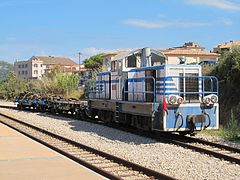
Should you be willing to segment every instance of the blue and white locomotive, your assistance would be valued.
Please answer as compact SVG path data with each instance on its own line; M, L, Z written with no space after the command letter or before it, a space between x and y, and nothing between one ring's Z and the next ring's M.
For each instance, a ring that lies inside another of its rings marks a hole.
M97 117L102 121L122 123L144 130L157 131L178 132L181 134L194 134L197 130L210 129L218 129L219 125L218 85L218 80L212 76L202 76L201 66L195 65L178 64L178 65L167 64L167 59L165 55L156 50L148 48L144 48L116 55L111 62L111 71L98 73L96 79L89 84L88 89L89 98L87 114L92 117Z

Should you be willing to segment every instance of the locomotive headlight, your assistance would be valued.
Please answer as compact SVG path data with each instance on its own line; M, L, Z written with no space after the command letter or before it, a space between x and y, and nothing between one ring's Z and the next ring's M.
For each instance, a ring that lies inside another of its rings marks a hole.
M168 103L171 104L182 104L184 100L181 96L177 95L169 95L168 98Z
M211 95L208 95L203 98L203 102L206 104L213 104L218 102L218 96L214 94L209 94Z
M169 104L175 104L177 100L176 96L172 95L170 95L168 99Z
M216 95L212 95L211 98L211 102L213 103L217 103L218 101L218 96Z
M206 104L209 104L211 101L212 100L208 97L207 96L204 100L205 105Z
M182 104L183 102L183 98L182 97L178 97L177 102L178 104Z

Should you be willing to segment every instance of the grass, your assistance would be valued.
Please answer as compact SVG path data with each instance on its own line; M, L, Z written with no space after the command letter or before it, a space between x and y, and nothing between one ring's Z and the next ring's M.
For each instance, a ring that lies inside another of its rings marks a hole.
M220 129L221 135L222 137L229 140L240 140L240 127L238 126L238 122L233 112L234 111L231 111L231 115L230 120L226 127L221 130Z
M235 116L234 115L233 111L231 111L231 115L229 123L224 127L222 126L218 129L220 130L207 130L202 133L204 133L213 136L221 137L222 138L231 141L235 141L240 142L240 127L238 126L238 122Z
M79 89L77 90L73 90L68 93L68 95L64 95L68 98L77 98L77 99L82 97L83 93L84 93L83 90L84 89Z

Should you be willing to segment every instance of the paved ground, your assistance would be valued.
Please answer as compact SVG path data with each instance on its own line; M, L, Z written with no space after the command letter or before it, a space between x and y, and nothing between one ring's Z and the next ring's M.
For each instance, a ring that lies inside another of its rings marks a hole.
M18 104L11 101L7 101L2 99L0 99L0 105L5 106L11 106L16 107L17 105Z
M31 179L38 180L46 180L50 179L53 180L58 179L56 180L85 179L103 179L103 177L82 166L81 166L46 147L17 132L4 125L0 123L0 180L17 180L15 179L23 180L27 180Z

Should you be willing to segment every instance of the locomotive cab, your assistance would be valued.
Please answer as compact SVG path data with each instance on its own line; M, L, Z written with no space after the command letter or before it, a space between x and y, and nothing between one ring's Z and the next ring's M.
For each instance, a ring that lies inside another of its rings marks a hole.
M140 129L146 130L174 132L194 134L196 130L211 129L217 129L219 125L218 89L218 82L216 78L211 76L202 76L201 66L197 65L177 64L179 65L168 64L165 56L157 50L147 48L143 48L129 52L120 54L114 57L111 64L111 72L98 73L95 88L89 89L89 108L93 114L92 116L97 115L100 119L130 125Z
M135 74L138 76L131 76L128 72L132 70L144 67L151 67L155 65L165 64L166 60L166 57L161 53L160 52L153 49L148 48L144 48L142 49L138 49L133 51L121 53L118 55L116 55L113 59L111 63L111 84L112 90L111 99L118 100L127 100L129 96L124 96L124 83L126 83L126 80L130 78L143 77L146 75L144 74ZM150 70L146 76L152 76L150 72L155 70ZM155 71L151 73L154 75Z

